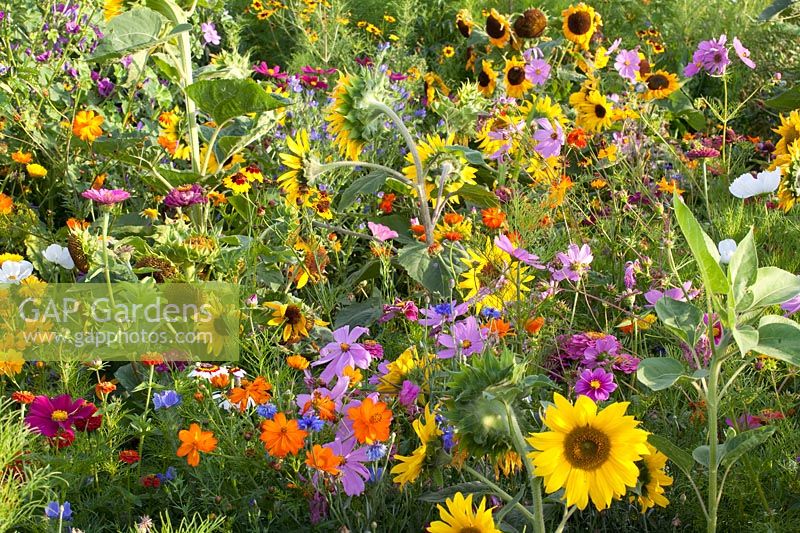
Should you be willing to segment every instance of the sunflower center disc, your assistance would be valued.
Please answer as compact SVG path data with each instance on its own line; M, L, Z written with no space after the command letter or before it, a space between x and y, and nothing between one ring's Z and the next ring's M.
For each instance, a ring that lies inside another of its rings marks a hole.
M564 447L565 454L568 462L574 467L586 470L593 470L601 466L609 458L611 443L607 435L601 431L591 427L587 426L572 430L567 436L565 440Z
M580 11L569 15L567 22L568 28L574 35L583 35L587 33L591 27L592 22L590 14L584 11Z

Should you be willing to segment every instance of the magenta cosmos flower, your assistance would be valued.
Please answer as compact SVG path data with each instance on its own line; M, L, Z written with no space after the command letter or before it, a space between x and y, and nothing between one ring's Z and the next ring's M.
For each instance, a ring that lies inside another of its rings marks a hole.
M81 398L73 400L70 395L66 394L52 398L42 395L35 398L25 419L26 424L39 433L48 437L55 437L62 431L71 433L73 424L78 420L88 419L95 411L92 405L88 404Z
M541 118L536 120L538 127L533 136L537 143L534 149L538 154L545 158L558 156L566 139L561 125L556 121L551 121L545 118Z
M197 204L204 204L209 201L204 195L204 189L198 184L185 185L174 188L164 197L164 204L169 207L186 207Z
M439 358L446 359L451 358L458 354L464 357L479 353L483 350L485 337L484 332L473 315L463 320L454 324L452 330L452 334L441 334L437 337L437 341L446 348L437 354Z
M727 66L730 62L728 54L728 50L725 45L728 37L724 34L715 40L701 41L693 55L692 62L684 68L684 76L691 77L703 70L713 75L721 75L725 73Z
M573 282L579 281L584 273L590 269L590 265L593 260L593 256L590 248L587 244L583 244L580 248L575 244L570 244L566 253L558 252L557 257L562 265L561 270L554 271L552 275L554 280L559 281L566 279Z
M357 367L364 369L368 368L372 360L372 354L356 341L364 334L368 333L368 329L363 327L355 327L351 330L349 326L344 326L333 332L334 341L328 344L320 350L321 359L312 363L312 367L328 363L328 365L319 377L328 384L334 376L341 376L346 367Z
M102 205L114 205L128 199L131 195L127 191L120 189L108 189L103 188L99 189L90 189L85 191L80 195L84 198Z
M612 373L607 372L601 368L597 368L593 370L585 369L581 372L578 380L575 386L575 393L586 396L596 402L607 400L612 392L618 387L614 382L614 377Z
M494 242L496 246L514 258L526 264L538 269L544 269L546 268L540 261L538 256L527 251L521 248L516 247L506 235L500 235L495 238Z

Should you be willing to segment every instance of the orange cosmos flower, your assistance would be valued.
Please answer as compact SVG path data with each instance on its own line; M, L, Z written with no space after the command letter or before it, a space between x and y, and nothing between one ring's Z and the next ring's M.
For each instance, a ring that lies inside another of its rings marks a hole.
M240 412L244 412L251 398L257 406L268 402L271 396L269 392L273 386L260 375L252 381L244 379L240 387L233 388L228 394L229 400L232 404L239 406Z
M0 193L0 215L8 215L12 213L13 207L13 200L10 196Z
M452 226L457 224L463 221L464 217L456 212L451 212L444 215L443 219L446 224Z
M338 467L343 461L343 457L334 454L332 449L323 447L318 444L315 444L306 459L306 464L311 467L333 475L337 475L341 472Z
M491 319L488 323L488 328L491 333L495 334L498 338L502 338L510 334L513 335L511 332L511 324L508 322L501 319Z
M524 327L527 333L534 335L538 334L545 322L545 319L540 316L539 317L533 318L527 320Z
M366 443L371 444L377 441L386 441L389 437L389 429L392 419L392 414L384 402L379 402L375 403L371 398L365 398L363 402L357 407L351 407L348 411L348 416L353 422L353 427L355 435L359 443Z
M290 454L295 455L304 445L304 440L308 434L305 430L300 429L296 420L287 420L284 413L277 413L272 420L266 420L262 422L260 440L264 442L266 450L273 456L282 458Z
M502 210L496 207L481 210L482 221L485 226L490 229L498 229L503 225L506 219L506 215L502 211Z
M305 370L309 365L309 361L304 357L298 354L294 354L286 358L286 363L292 368L298 370Z
M316 411L319 418L323 420L333 422L336 418L336 403L328 396L324 396L316 389L312 394L311 399L304 404L302 410L302 414L306 413L312 408Z
M195 467L199 464L200 458L199 452L210 453L216 448L218 442L211 431L202 431L200 427L197 423L191 423L189 430L181 430L178 436L182 443L176 452L178 457L187 457L187 461L190 466Z
M31 153L26 153L19 150L16 152L12 153L11 157L14 162L21 164L28 164L32 162L33 158Z
M73 121L72 128L73 134L77 136L83 141L92 142L104 133L100 126L104 122L104 118L100 115L91 110L84 110L78 112Z
M11 396L12 400L22 404L30 404L35 400L35 396L32 392L23 390L24 391L15 391Z
M573 186L573 182L569 177L564 175L558 182L554 181L551 185L547 200L547 205L552 209L560 207L563 203L566 192Z
M587 136L586 131L581 128L576 128L569 133L567 137L567 141L568 145L581 149L587 147L587 142L586 138Z

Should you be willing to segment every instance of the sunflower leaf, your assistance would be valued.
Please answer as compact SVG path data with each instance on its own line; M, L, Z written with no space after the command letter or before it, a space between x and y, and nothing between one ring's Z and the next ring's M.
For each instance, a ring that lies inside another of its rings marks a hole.
M667 357L655 357L642 360L637 370L637 379L643 384L654 391L664 390L670 387L683 377L689 377L685 373L683 364L678 360Z
M725 442L725 453L721 460L722 465L731 465L745 454L768 440L777 430L777 426L765 426L760 428L744 432L731 438Z
M652 434L648 436L648 442L665 455L688 476L694 465L693 459L690 454L666 438Z
M699 223L679 195L675 194L674 199L674 207L676 218L702 276L705 290L715 293L727 294L729 286L727 278L719 263L720 258L716 245L703 230Z
M759 323L758 334L758 344L752 350L779 359L796 366L800 366L800 324L790 319L775 315L769 315L762 318Z

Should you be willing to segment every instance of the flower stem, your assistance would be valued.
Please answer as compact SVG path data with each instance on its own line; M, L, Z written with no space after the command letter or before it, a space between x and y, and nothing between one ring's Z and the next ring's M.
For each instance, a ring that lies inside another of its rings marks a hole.
M509 494L496 484L479 472L468 465L465 464L462 468L470 474L488 486L502 499L508 503L512 503L514 501L514 497ZM526 508L518 502L514 504L515 508L519 510L533 525L537 518Z
M541 484L541 479L535 476L534 467L527 453L527 447L515 414L510 404L505 401L505 405L512 437L513 444L521 458L527 470L533 504L535 521L532 524L534 533L545 533L545 528Z
M718 431L718 385L721 368L721 360L715 354L712 359L710 371L708 389L706 397L708 413L709 455L709 475L707 508L708 512L707 523L707 533L716 533L717 512L719 500L718 495Z
M112 307L115 305L110 272L108 252L108 233L110 222L110 207L106 207L103 214L102 227L103 242L102 243L105 279L110 300Z

